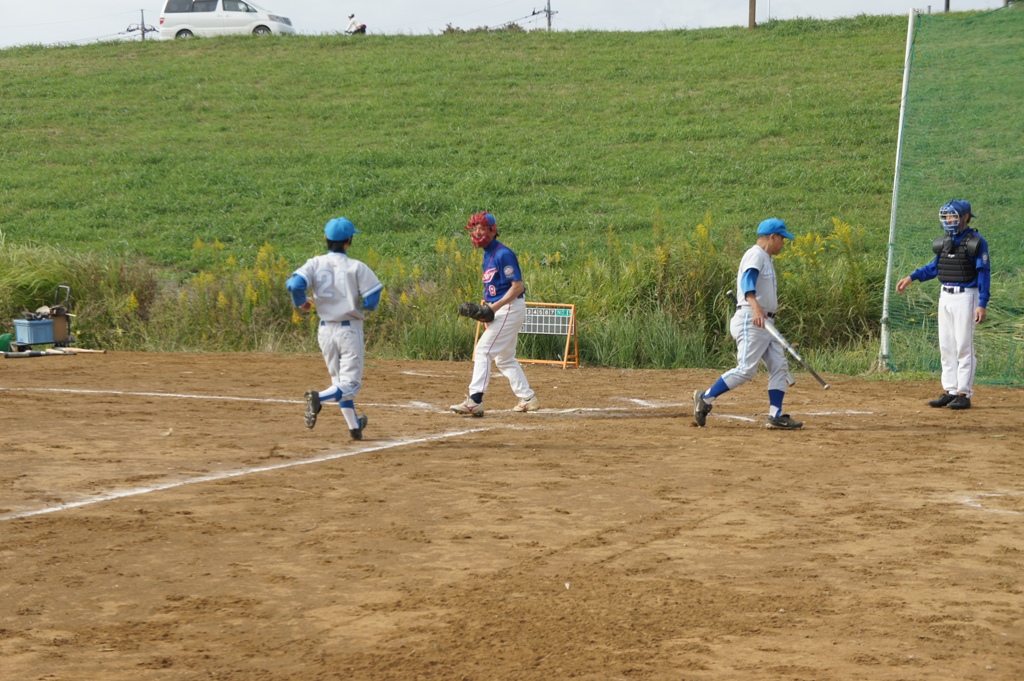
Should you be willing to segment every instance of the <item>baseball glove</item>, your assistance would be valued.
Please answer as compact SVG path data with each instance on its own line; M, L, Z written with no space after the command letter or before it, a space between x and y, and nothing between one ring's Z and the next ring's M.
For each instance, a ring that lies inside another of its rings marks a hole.
M493 321L495 314L492 308L486 304L479 304L471 302L466 302L459 305L458 313L462 316L468 317L483 322L488 323Z

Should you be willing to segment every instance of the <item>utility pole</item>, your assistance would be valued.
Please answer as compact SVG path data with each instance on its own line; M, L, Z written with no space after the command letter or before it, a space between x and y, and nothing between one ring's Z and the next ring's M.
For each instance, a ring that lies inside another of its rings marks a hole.
M534 9L529 17L533 17L539 14L545 14L547 21L547 30L549 33L552 29L552 16L559 12L551 10L551 4L550 0L547 0L546 9L538 10Z
M551 8L551 4L550 0L548 0L546 10L545 12L547 20L547 31L550 32L552 28L552 18L553 14L558 12L552 12Z
M138 31L141 32L141 39L145 41L147 33L159 31L155 27L146 25L145 21L144 10L140 10L140 23L130 25L126 30L127 34Z
M749 0L749 15L748 28L752 29L756 28L756 0Z

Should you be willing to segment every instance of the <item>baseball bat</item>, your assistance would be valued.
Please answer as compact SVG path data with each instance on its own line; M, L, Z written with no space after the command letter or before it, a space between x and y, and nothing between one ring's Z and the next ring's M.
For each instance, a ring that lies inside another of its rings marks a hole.
M792 373L787 371L787 376L786 378L788 386L792 386L796 384L796 380ZM739 305L737 301L732 290L731 289L726 291L726 295L735 305Z
M35 351L37 350L31 350L29 351L6 351L3 353L5 358L25 358L32 357L55 356L73 355L75 352L63 352L51 350Z
M771 320L765 320L765 329L805 368L823 387L823 389L828 390L830 386L825 380L820 377L796 351L776 328Z

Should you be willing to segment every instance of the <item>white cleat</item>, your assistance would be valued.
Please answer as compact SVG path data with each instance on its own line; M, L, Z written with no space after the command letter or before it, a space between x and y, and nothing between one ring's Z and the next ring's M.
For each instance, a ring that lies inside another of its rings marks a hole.
M522 400L512 409L516 412L531 412L538 411L540 408L539 400L535 396L527 400Z
M482 417L484 414L484 408L482 402L478 404L468 397L464 402L451 406L450 409L454 413L466 416Z

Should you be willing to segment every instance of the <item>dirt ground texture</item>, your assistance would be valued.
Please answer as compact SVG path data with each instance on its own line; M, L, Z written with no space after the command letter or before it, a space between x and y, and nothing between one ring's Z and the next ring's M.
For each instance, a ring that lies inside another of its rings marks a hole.
M482 418L458 417L446 409L464 397L471 364L369 360L357 406L370 417L364 441L352 441L337 407L326 405L314 430L304 428L302 393L328 384L319 355L112 353L0 360L0 674L5 681L512 679L797 679L1018 680L1024 678L1024 390L980 386L970 412L929 408L924 402L940 393L939 382L894 382L828 376L833 388L825 392L803 372L787 397L787 411L807 424L801 432L765 430L765 375L719 399L705 429L692 424L692 391L713 383L717 371L636 371L525 366L544 409L520 415L506 380L495 372Z

